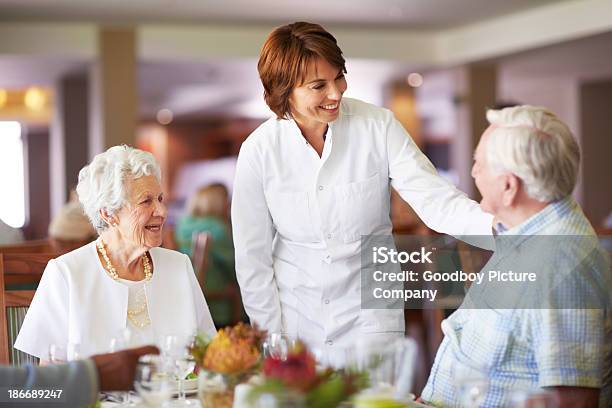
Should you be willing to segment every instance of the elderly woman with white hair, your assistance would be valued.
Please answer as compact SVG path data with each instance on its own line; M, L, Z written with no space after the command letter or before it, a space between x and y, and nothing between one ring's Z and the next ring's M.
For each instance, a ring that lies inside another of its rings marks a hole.
M160 182L161 176L159 167L152 154L127 146L116 146L94 157L93 161L80 171L77 192L86 213L100 236L97 240L49 262L42 278L15 344L15 348L45 360L53 344L59 351L58 359L70 359L74 344L79 346L80 357L107 351L113 338L127 327L132 332L132 344L154 343L163 335L188 335L197 330L212 336L216 331L205 299L195 277L189 258L181 253L161 248L163 226L166 219L166 208Z

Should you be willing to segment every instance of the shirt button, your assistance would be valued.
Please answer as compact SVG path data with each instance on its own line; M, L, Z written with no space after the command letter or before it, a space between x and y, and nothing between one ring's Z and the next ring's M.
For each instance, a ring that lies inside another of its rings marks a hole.
M331 303L330 302L330 300L329 299L325 299L324 303L327 304Z
M321 191L325 188L321 185L319 185L318 188L319 191Z
M327 342L326 340L326 344L329 346L332 346L333 345L333 341L329 340Z

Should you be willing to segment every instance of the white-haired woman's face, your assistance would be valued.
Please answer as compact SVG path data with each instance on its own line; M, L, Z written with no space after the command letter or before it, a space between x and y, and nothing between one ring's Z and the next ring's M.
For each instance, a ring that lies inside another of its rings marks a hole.
M118 221L117 225L124 240L134 244L148 248L160 246L162 242L162 235L163 225L166 219L167 212L160 184L154 176L144 176L136 179L128 179L125 184L127 198L126 203L116 214Z

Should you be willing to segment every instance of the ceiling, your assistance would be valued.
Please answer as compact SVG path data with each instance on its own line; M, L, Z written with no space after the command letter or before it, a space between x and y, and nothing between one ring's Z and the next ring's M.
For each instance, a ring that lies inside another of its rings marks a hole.
M552 0L344 0L299 2L286 0L103 0L94 1L82 0L0 0L0 22L52 20L96 21L215 22L244 22L253 23L309 20L337 25L388 27L394 26L411 29L437 30L470 24L562 1ZM169 108L180 118L193 118L220 114L251 117L268 116L269 112L263 101L261 85L258 78L255 58L210 58L199 61L140 61L138 71L141 117L153 118L158 109ZM564 76L586 80L612 76L612 32L496 58L505 78ZM91 63L86 59L39 56L22 56L0 55L0 87L18 88L32 85L53 86L59 78L71 73L86 73ZM360 98L382 105L384 85L413 71L423 71L432 67L397 61L347 58L349 90L346 95Z
M454 27L559 2L560 0L370 0L311 0L307 1L287 0L98 0L0 0L0 20L6 21L25 20L67 20L113 22L208 22L285 23L298 20L315 21L324 24L396 27L422 29L436 29Z

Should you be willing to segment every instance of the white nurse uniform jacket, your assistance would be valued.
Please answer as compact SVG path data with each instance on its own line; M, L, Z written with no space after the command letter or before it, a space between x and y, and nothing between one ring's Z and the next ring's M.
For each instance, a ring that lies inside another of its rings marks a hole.
M360 290L360 236L391 234L390 205L390 185L394 188L432 230L454 235L491 235L492 216L483 212L480 207L438 174L390 111L354 99L342 98L338 120L329 124L321 158L305 140L294 120L268 120L255 130L242 145L238 159L232 201L232 219L236 258L236 271L245 307L252 321L272 332L281 332L304 339L307 343L328 355L340 355L359 338L376 337L378 341L404 334L403 310L362 310Z

